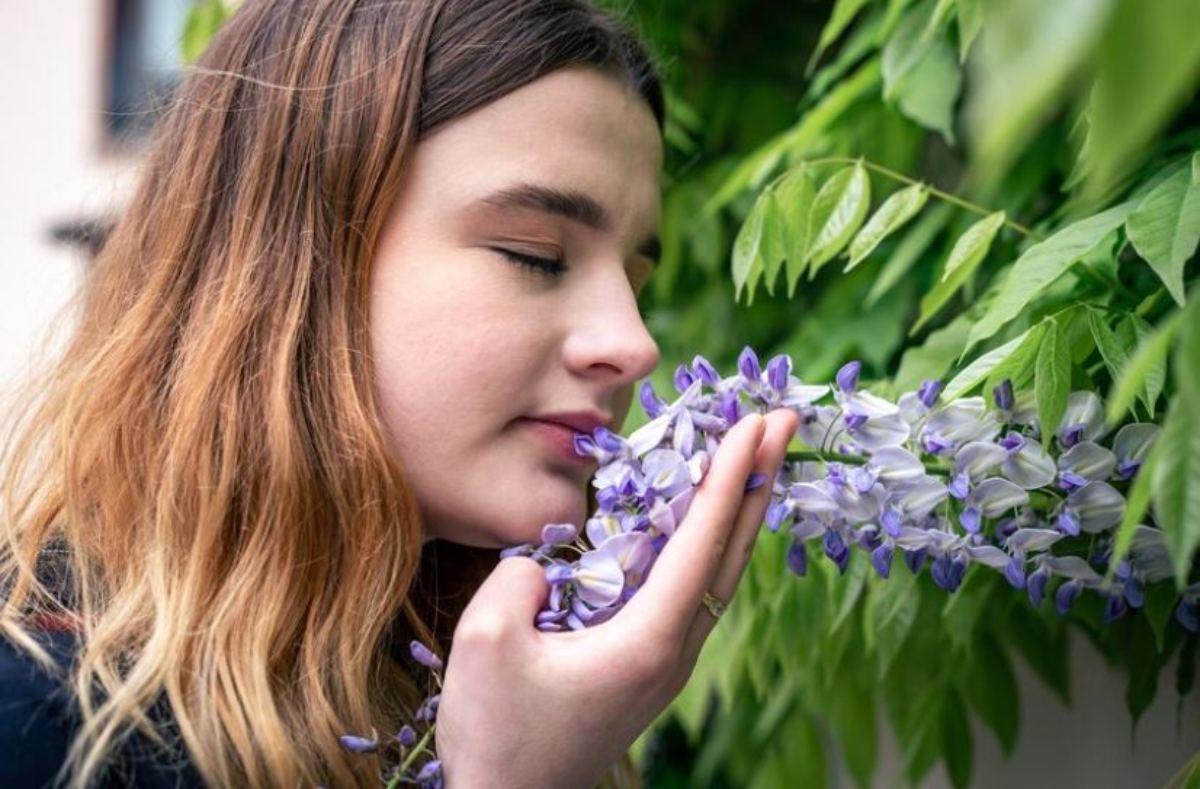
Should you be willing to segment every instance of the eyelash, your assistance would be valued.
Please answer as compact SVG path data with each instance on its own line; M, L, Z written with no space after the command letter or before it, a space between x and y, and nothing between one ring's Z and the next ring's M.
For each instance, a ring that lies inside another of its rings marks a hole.
M492 248L497 252L521 267L541 274L555 278L562 276L567 269L561 260L543 258L529 255L502 248Z

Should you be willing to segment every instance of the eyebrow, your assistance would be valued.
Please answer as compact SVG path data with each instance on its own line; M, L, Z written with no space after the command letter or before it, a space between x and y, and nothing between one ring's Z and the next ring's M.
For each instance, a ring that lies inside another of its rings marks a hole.
M528 182L519 182L477 199L473 205L484 205L503 210L512 209L529 209L564 217L603 232L610 232L612 225L611 216L602 204L584 192ZM636 251L650 259L656 267L661 257L662 246L660 237L656 234L648 237L640 243Z

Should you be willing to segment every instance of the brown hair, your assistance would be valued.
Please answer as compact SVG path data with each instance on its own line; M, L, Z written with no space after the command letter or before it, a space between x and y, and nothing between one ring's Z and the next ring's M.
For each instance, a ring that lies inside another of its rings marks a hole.
M78 320L64 347L13 402L22 406L6 436L0 524L0 632L53 669L31 622L57 617L78 629L82 645L69 677L83 720L62 773L76 787L90 782L134 728L166 746L150 711L165 698L184 747L205 781L214 785L367 784L377 779L375 758L344 754L337 737L345 732L394 731L423 694L389 648L399 628L432 639L412 594L420 564L423 531L411 491L384 438L368 344L368 287L375 244L414 146L434 129L553 70L575 64L600 68L631 85L649 104L662 129L664 99L650 58L623 22L579 0L245 0L187 75L158 125L135 193L103 243L67 313Z

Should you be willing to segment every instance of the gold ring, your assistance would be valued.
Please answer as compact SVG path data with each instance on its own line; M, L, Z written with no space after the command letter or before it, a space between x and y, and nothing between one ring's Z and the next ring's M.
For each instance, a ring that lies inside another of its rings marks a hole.
M706 590L702 597L702 603L713 616L718 619L725 611L728 604L720 600Z

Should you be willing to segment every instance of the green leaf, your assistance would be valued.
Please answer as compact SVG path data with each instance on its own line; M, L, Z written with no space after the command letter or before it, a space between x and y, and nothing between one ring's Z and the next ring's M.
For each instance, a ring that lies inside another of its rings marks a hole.
M796 285L804 272L808 238L808 218L815 192L811 176L806 167L802 165L793 169L779 181L775 188L776 197L784 230L784 239L786 266L785 273L788 299L793 297Z
M740 296L742 289L753 290L758 278L761 274L763 260L762 253L764 224L769 208L769 191L760 194L743 223L735 239L732 252L732 273L735 290L735 302Z
M871 587L863 617L864 629L864 639L869 649L874 650L877 656L878 676L884 676L914 624L919 606L919 595L914 576L906 570L898 569L887 582L874 583Z
M877 757L877 729L874 685L869 679L865 682L854 678L847 678L840 681L834 692L829 720L836 733L848 769L859 787L870 787Z
M821 734L810 715L804 712L797 712L786 719L773 743L773 752L781 757L780 775L768 785L779 786L780 778L799 786L825 786L827 782L825 747Z
M917 388L925 379L942 379L961 349L971 326L968 316L963 315L941 328L930 333L922 345L909 347L904 353L892 382L894 393L901 393Z
M1043 434L1048 437L1056 431L1065 410L1070 389L1071 371L1071 361L1066 338L1055 319L1050 319L1043 333L1036 360L1035 390L1038 418Z
M1017 685L1011 662L1001 643L989 631L983 631L976 640L969 660L965 662L964 692L969 703L983 721L995 734L1005 756L1010 756L1016 741L1019 725L1019 697Z
M1125 556L1132 541L1136 528L1142 524L1149 506L1156 464L1157 466L1159 451L1157 441L1147 454L1143 463L1136 473L1128 492L1125 510L1121 522L1114 533L1110 574Z
M944 275L921 300L918 320L910 331L910 336L914 334L939 312L951 298L971 277L985 256L996 232L991 226L997 222L997 214L992 214L970 226L956 241L943 267ZM999 212L999 222L1003 223L1003 213Z
M195 63L203 53L229 14L221 0L201 0L190 8L185 21L180 42L181 54L184 61L189 64Z
M966 394L986 379L993 370L1026 342L1031 333L1035 333L1040 346L1043 325L1039 324L1015 338L981 356L957 374L947 385L941 397L948 402Z
M928 186L917 183L899 190L888 197L878 208L851 242L848 250L849 260L843 272L849 272L871 253L880 242L900 228L921 210L928 198Z
M840 627L850 616L863 590L870 566L870 562L865 555L852 556L846 574L842 576L831 576L834 588L830 590L830 596L837 612L830 628L831 633L836 632Z
M1135 725L1138 719L1151 705L1157 690L1157 682L1160 666L1153 639L1148 622L1144 616L1130 618L1126 639L1128 646L1126 657L1128 676L1125 698L1127 707Z
M1146 374L1144 391L1139 395L1146 405L1148 413L1153 414L1159 397L1163 391L1165 385L1167 372L1165 359L1149 368ZM1128 329L1123 329L1121 334L1131 336L1137 343L1141 343L1154 333L1156 329L1135 313L1127 316L1122 322L1131 326L1132 332Z
M869 180L864 166L860 163L841 169L823 184L813 200L809 216L808 231L810 242L806 257L810 280L822 265L837 254L859 228L869 207L870 197Z
M939 132L950 145L956 142L954 131L954 110L962 85L962 76L953 49L944 39L938 38L914 67L904 76L895 92L896 103L902 113L925 128Z
M1176 313L1161 323L1153 333L1140 341L1136 349L1122 369L1120 375L1115 381L1108 399L1107 409L1107 419L1112 424L1117 424L1122 420L1139 393L1143 391L1148 377L1154 369L1165 367L1165 360L1172 339L1182 317L1182 313Z
M982 0L957 0L957 11L959 38L959 56L960 62L965 61L971 47L983 24L983 15Z
M1013 265L1000 291L974 329L968 340L968 348L989 337L1020 313L1034 298L1107 235L1123 223L1132 209L1132 204L1127 202L1068 225L1047 239L1028 248Z
M786 152L799 150L818 139L827 128L864 97L877 89L881 76L879 58L870 58L822 98L818 104L807 111L798 124L777 134L740 162L721 183L700 210L700 218L710 217L747 189L758 188L770 175Z
M1128 354L1118 341L1115 334L1108 324L1104 311L1093 309L1088 309L1088 320L1093 339L1109 372L1111 378L1115 381L1128 361Z
M1157 441L1161 448L1161 456L1155 468L1152 484L1156 519L1166 541L1178 587L1186 585L1188 571L1195 548L1200 542L1200 431L1195 428L1200 422L1200 412L1193 408L1186 398L1180 397L1172 403Z
M1162 653L1164 648L1166 629L1175 609L1178 599L1178 595L1173 585L1169 583L1153 583L1147 585L1144 592L1143 612L1153 634L1157 652Z
M1002 361L989 373L984 389L985 394L991 392L1002 380L1007 379L1011 381L1015 391L1019 392L1028 389L1036 373L1036 364L1043 335L1048 327L1044 320L1025 335L1025 339L1007 358Z
M1065 94L1081 65L1086 62L1110 12L1113 0L1004 0L1000 2L980 2L986 22L980 45L971 61L970 89L964 115L974 157L971 168L983 179L996 184L1010 173L1010 164L1027 149L1048 120L1069 102Z
M1000 577L994 572L972 568L966 574L965 580L954 594L946 596L941 612L944 630L955 650L965 653L973 643L976 630L989 608L989 600L997 587Z
M1175 174L1165 180L1144 196L1126 223L1126 232L1135 249L1161 279L1171 295L1179 305L1184 305L1184 266L1195 252L1200 238L1200 185L1193 183L1191 168L1179 168ZM1200 162L1200 153L1192 156L1192 162Z
M1153 498L1157 523L1162 530L1171 557L1177 585L1181 589L1186 585L1193 555L1200 542L1200 430L1196 429L1200 420L1200 302L1194 302L1182 316L1183 327L1175 355L1176 395L1172 401L1155 448L1161 455L1158 459L1153 480Z
M949 688L943 697L941 713L942 741L943 745L942 752L949 776L956 789L964 789L970 785L973 745L970 727L965 708L959 693Z
M864 306L870 308L898 282L902 280L949 221L953 213L952 206L945 203L940 203L925 213L897 244L891 256L880 272L866 298Z
M884 83L883 97L886 102L896 98L898 90L905 79L925 57L933 43L931 38L926 38L923 34L934 10L933 3L927 0L906 12L884 47L882 54L882 71Z
M1039 677L1069 706L1071 700L1070 665L1068 652L1069 643L1063 623L1056 613L1051 613L1052 619L1048 619L1038 610L1024 604L1010 608L1010 618L1006 624L1010 630L1004 642L1019 651Z
M827 48L838 39L861 9L868 4L869 0L837 0L828 20L822 30L817 45L810 59L805 74L810 74L813 68Z
M789 231L777 193L773 188L768 188L764 199L768 202L764 209L762 249L763 265L762 269L764 284L769 295L774 295L774 283L787 253L789 237Z
M1120 0L1098 50L1095 83L1089 95L1091 176L1087 184L1089 194L1100 194L1115 177L1125 172L1145 156L1153 136L1168 124L1175 113L1193 100L1200 72L1200 4L1192 0Z
M986 255L998 231L1003 225L1006 219L1006 212L997 211L972 224L956 241L946 261L941 281L945 282L953 273L963 268L968 269L967 274L974 270Z

